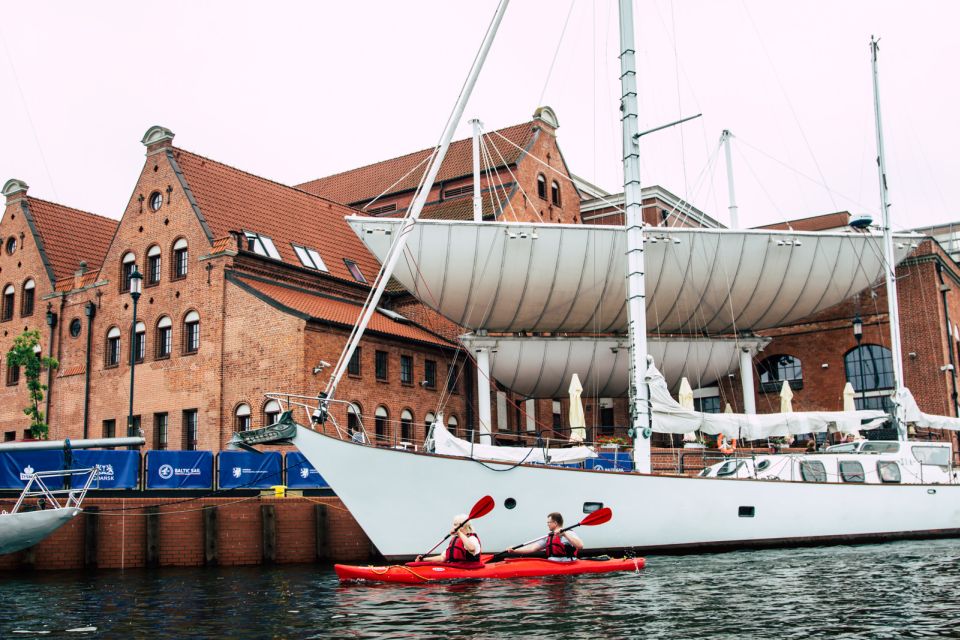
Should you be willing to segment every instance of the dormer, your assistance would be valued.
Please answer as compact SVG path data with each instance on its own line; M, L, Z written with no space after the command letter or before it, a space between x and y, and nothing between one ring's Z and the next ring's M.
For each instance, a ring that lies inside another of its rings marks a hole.
M4 185L1 193L6 197L6 204L10 204L19 200L26 196L29 187L24 181L17 179L9 179Z
M141 142L147 149L146 155L151 155L167 148L171 148L175 134L170 130L164 127L158 125L154 125L147 130L142 139Z
M557 117L553 109L548 106L543 106L536 109L533 115L534 126L539 127L549 132L554 134L559 125Z

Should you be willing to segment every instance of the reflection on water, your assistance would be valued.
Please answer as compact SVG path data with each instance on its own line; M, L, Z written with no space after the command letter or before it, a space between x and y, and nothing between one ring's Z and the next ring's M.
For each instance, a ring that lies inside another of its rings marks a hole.
M650 558L643 572L415 586L379 585L340 585L329 567L308 567L136 570L127 572L0 574L5 615L0 618L0 637L164 637L201 638L454 637L476 638L563 634L567 637L747 638L774 635L782 639L833 636L848 638L960 636L960 539L879 545Z

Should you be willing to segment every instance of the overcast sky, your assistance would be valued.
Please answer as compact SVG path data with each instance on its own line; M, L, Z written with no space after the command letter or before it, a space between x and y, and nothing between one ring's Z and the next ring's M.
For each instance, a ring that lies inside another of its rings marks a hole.
M35 196L118 218L130 196L143 160L142 133L156 123L174 130L176 145L283 183L294 184L431 146L438 138L496 5L494 0L410 2L22 2L8 5L0 24L0 82L3 88L0 179L25 179ZM960 3L871 1L638 0L635 6L641 129L701 112L704 118L642 139L643 185L660 184L726 223L726 176L722 153L715 154L722 129L734 132L734 169L742 224L754 225L840 210L877 213L878 197L869 51L871 33L881 38L880 81L894 225L898 228L960 220L953 189L958 173L957 69ZM513 0L464 118L480 117L490 130L528 120L539 103L553 106L560 120L559 141L570 170L610 191L620 191L618 37L615 1Z

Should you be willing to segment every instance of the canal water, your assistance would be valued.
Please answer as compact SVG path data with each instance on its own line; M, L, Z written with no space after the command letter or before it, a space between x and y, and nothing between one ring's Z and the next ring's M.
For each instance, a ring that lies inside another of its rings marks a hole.
M303 566L0 574L0 638L56 637L299 638L453 637L460 638L582 637L707 638L921 638L960 637L960 539L861 546L734 552L714 555L652 556L640 574L577 576L420 586L340 585L329 567Z

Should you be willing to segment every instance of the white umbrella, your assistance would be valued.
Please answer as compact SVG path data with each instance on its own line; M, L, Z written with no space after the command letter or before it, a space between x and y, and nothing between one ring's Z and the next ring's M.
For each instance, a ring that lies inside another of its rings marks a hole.
M788 381L784 380L780 394L781 401L780 412L783 413L793 413L792 402L793 394Z
M569 441L576 443L581 443L585 441L586 437L585 419L584 412L581 400L582 386L580 381L578 375L574 373L568 390L570 399L569 418L569 422L571 431Z
M728 402L725 407L724 412L724 413L731 414L733 413L733 409L730 403Z
M843 411L856 411L855 400L855 392L852 384L848 381L845 385L842 396L843 396Z
M690 410L695 410L694 402L693 391L686 377L682 376L678 396L678 403L684 408ZM685 433L682 440L685 442L696 442L697 438L695 432Z

